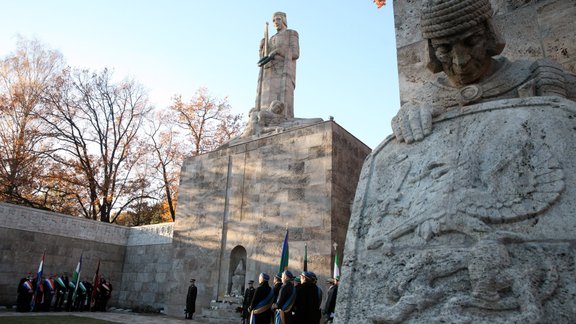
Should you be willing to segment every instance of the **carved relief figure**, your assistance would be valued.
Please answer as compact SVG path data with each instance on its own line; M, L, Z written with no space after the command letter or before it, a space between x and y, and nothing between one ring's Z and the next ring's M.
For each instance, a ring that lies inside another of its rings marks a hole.
M574 75L564 72L561 66L554 61L543 59L532 61L519 61L511 62L503 57L493 58L504 50L505 43L491 21L492 11L489 1L445 1L436 0L427 2L423 9L421 20L422 35L427 41L427 48L429 60L427 67L434 73L443 72L434 83L429 83L424 86L415 100L404 105L392 122L392 129L397 139L408 143L421 140L432 131L432 118L456 107L501 99L537 96L559 96L572 99L576 98L576 79Z
M428 46L431 70L435 73L443 72L435 82L424 85L415 101L405 104L393 121L394 138L389 138L373 151L364 165L350 222L345 254L354 256L343 267L343 277L349 276L349 283L344 282L339 302L353 300L336 315L336 324L354 319L357 323L484 322L556 322L576 316L573 307L549 299L576 290L566 285L567 277L558 268L568 267L573 257L569 247L562 241L551 243L557 236L550 236L548 225L555 222L570 224L565 231L555 231L558 237L569 237L573 226L571 200L565 197L568 185L576 185L569 175L575 167L569 152L573 149L576 109L576 77L566 72L556 63L546 60L511 62L504 58L492 58L503 51L504 43L491 22L492 12L489 0L427 0L423 8L421 27ZM366 279L377 283L367 291L361 287ZM567 252L568 258L558 258Z

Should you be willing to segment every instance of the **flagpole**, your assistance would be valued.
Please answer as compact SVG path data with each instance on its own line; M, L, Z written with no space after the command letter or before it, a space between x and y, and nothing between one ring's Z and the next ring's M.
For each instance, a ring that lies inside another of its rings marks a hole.
M39 289L40 289L41 279L43 271L43 266L45 258L45 254L46 250L44 250L40 264L38 269L36 281L36 285L31 303L31 307L32 311L34 311L37 305L36 306L36 301Z
M78 263L76 269L73 274L73 279L76 279L74 290L72 297L72 300L74 304L77 296L77 292L79 284L80 279L82 262L83 252L81 252L81 255Z
M303 267L303 271L307 271L307 243L305 243L304 260Z
M338 243L334 242L333 247L334 245L335 255L333 275L333 278L339 280L340 278L340 270L338 264L338 251L337 249Z

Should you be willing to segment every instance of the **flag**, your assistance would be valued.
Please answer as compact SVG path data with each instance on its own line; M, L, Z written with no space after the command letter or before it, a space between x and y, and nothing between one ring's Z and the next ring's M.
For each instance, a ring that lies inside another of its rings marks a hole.
M75 284L74 285L74 290L72 298L73 301L75 301L77 296L77 292L79 284L81 271L82 261L82 253L79 260L79 261L75 270L73 274L71 283Z
M278 272L280 273L288 269L289 254L288 239L288 230L287 228L285 237L282 248L281 260L280 261L279 271Z
M36 289L35 289L31 303L31 307L33 311L34 310L36 305L36 297L39 296L39 292L41 289L41 281L43 270L43 266L45 258L45 252L44 250L42 257L41 262L40 262L37 274L36 283Z
M303 265L303 271L307 271L307 244L305 244L304 258Z
M100 283L100 278L99 271L100 265L100 261L99 259L97 267L96 272L93 279L93 285L91 297L90 308L92 308L96 305L95 304L97 293L97 289Z
M336 250L334 265L333 276L334 279L340 280L340 270L338 264L338 254Z

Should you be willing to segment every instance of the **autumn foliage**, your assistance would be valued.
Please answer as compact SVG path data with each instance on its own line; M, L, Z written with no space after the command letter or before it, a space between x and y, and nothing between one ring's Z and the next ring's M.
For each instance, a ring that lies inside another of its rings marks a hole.
M179 95L174 97L172 106L153 110L143 86L136 81L127 78L119 80L110 69L94 71L66 66L62 55L37 41L21 39L13 52L0 60L0 201L58 212L104 222L112 222L132 226L175 220L179 173L184 157L203 153L216 149L226 141L239 134L243 126L242 115L233 115L227 100L211 96L206 88L199 89L191 99L185 100Z
M384 7L382 6L386 5L386 0L373 0L373 1L377 6L379 8Z

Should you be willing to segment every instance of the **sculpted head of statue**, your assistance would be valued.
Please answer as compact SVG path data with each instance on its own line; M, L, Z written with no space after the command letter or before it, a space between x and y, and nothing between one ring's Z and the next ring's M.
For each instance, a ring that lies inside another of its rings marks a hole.
M278 32L282 30L287 28L287 23L286 14L283 12L275 12L273 15L272 20L275 27Z
M492 10L489 0L428 0L423 7L421 19L421 28L423 36L427 41L429 60L428 67L434 74L443 71L454 86L461 86L477 82L490 74L493 68L494 61L492 57L502 53L505 43L497 32L492 23Z

